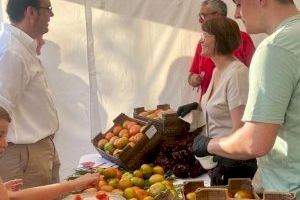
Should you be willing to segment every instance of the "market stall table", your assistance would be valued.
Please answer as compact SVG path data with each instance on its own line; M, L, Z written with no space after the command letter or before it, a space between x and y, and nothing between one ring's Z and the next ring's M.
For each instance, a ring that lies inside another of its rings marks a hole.
M116 164L101 157L101 155L97 154L85 154L87 155L83 155L79 160L78 168L87 167L101 167L105 168L112 167L119 167ZM185 182L200 181L204 181L204 185L206 186L210 186L210 178L207 173L204 174L196 178L178 179L177 178L174 182L175 186L177 184L182 184Z

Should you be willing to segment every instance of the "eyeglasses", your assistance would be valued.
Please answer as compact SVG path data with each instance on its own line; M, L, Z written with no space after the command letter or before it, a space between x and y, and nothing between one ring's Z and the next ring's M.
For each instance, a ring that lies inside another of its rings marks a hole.
M202 20L206 19L209 15L214 15L218 13L218 11L213 11L215 12L205 13L199 13L199 19Z
M202 31L200 34L200 41L204 41L205 39L213 37L215 35Z
M52 6L45 7L41 6L36 8L41 9L45 9L51 12L53 11Z

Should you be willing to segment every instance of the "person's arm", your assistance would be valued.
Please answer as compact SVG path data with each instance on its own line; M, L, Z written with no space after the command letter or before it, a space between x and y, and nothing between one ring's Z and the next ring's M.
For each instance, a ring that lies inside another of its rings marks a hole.
M16 191L20 190L23 185L23 179L13 179L15 180L11 180L4 183L5 186L8 191Z
M201 84L203 79L203 75L201 74L190 73L188 79L188 83L193 87L199 87Z
M241 105L237 107L230 111L230 114L232 122L232 126L231 133L233 133L237 130L242 127L244 123L242 121L242 117L244 112L245 106L246 105Z
M249 159L266 155L272 148L275 142L279 128L284 122L287 110L290 103L290 99L293 93L293 88L297 85L298 79L298 68L296 68L294 63L297 63L295 56L289 52L279 47L269 45L267 49L266 47L258 49L259 52L252 61L253 67L251 70L249 94L247 104L243 118L245 122L243 127L230 136L211 140L208 145L208 152L230 158L241 159Z
M40 200L42 196L42 200L49 200L54 199L73 191L77 191L80 190L97 185L97 184L99 180L99 175L97 174L87 174L82 176L77 179L60 183L49 185L31 188L22 190L15 192L9 192L9 200Z
M264 123L246 122L243 127L238 130L233 134L226 137L218 138L211 139L208 145L207 149L209 153L218 155L224 157L235 159L245 160L263 156L269 152L272 148L275 142L277 134L277 130L278 130L280 126L275 124Z
M199 64L200 66L199 60L200 58L201 46L199 42L197 45L193 59L192 65L190 67L190 73L188 77L188 83L193 87L198 87L200 84L199 80L197 80L200 73L200 69Z
M0 180L0 194L1 200L9 200L9 199L6 187L5 186L3 183L1 177Z

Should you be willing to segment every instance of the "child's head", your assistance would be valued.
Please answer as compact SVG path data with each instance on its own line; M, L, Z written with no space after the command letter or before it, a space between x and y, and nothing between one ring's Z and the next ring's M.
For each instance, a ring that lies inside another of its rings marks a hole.
M9 124L11 121L11 120L10 116L6 110L1 107L0 108L0 158L3 153L4 153L6 146L7 148L7 143L6 139L9 126Z

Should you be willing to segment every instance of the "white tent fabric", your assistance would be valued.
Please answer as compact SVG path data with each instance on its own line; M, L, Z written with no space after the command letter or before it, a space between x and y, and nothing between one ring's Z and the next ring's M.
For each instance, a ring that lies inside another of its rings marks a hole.
M80 156L87 153L95 152L90 141L98 132L107 130L112 124L113 119L122 112L132 117L133 108L141 106L152 108L159 104L169 103L174 108L181 104L197 100L200 95L187 84L188 71L199 37L198 11L201 0L68 0L51 0L55 16L50 21L50 32L45 35L46 43L42 50L41 60L47 71L49 84L52 88L55 101L58 111L60 123L60 128L55 140L62 164L61 172L63 178L71 173L72 168L76 167ZM8 22L5 10L7 0L0 0L0 21ZM229 17L233 17L234 7L232 1L227 1L229 8ZM257 45L264 36L259 35L253 37ZM300 0L296 0L298 5Z

